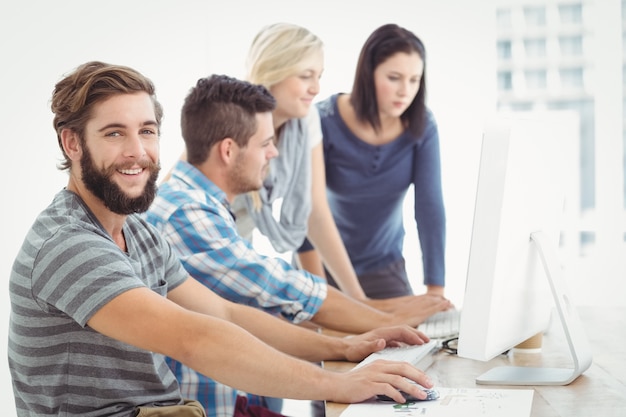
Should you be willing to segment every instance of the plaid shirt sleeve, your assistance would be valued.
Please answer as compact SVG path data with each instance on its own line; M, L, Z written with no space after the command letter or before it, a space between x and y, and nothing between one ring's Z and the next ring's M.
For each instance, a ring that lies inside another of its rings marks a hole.
M316 314L326 296L327 288L324 280L305 271L295 269L282 259L269 257L258 254L250 243L238 234L234 220L227 208L213 196L204 193L203 198L189 198L183 203L162 211L168 213L167 218L160 226L161 232L174 248L180 257L185 268L192 276L221 296L232 301L257 307L275 315L281 315L288 320L297 323L307 320ZM175 201L167 201L161 196L151 210L158 213L160 204L172 205Z

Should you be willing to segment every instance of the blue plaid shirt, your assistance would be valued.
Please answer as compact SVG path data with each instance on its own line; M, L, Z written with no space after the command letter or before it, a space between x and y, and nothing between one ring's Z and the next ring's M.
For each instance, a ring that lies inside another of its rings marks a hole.
M232 301L253 306L296 323L308 320L317 313L327 294L327 287L324 280L305 271L295 269L282 259L263 256L257 253L249 242L239 235L225 193L194 167L185 161L178 161L172 172L171 178L160 186L156 199L145 215L146 220L155 226L170 243L181 260L186 270L196 279L221 296ZM223 385L173 360L167 359L178 380L184 397L198 400L206 407L208 417L233 417L237 390Z

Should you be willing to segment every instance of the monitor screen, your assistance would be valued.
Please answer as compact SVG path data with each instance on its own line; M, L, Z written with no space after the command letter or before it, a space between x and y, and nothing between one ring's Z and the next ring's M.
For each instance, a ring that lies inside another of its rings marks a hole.
M574 369L556 370L552 368L499 368L477 378L477 383L522 385L563 384L571 382L591 364L591 354L575 352L579 341L585 352L586 342L562 279L558 251L563 209L566 170L563 155L563 146L567 146L566 129L559 118L546 116L516 115L501 115L489 120L485 126L482 145L466 284L461 317L458 346L459 356L483 361L487 361L507 351L530 337L547 329L551 313L555 308L564 326L574 361Z

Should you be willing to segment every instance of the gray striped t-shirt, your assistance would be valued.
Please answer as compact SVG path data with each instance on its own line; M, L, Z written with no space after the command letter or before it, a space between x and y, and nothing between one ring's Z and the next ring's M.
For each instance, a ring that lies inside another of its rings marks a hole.
M137 405L172 405L181 401L178 385L162 356L127 345L93 331L85 324L99 309L119 294L134 288L146 286L164 296L185 280L187 274L169 246L152 227L136 215L129 215L123 230L127 246L127 254L120 250L79 197L71 192L64 190L57 194L50 206L39 215L26 237L13 265L10 280L11 314L10 318L8 356L18 416L133 416Z

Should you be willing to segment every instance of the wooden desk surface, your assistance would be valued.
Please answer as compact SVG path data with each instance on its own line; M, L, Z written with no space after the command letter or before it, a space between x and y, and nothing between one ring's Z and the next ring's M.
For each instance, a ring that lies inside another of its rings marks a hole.
M626 417L626 324L626 307L580 307L578 312L590 343L593 357L593 362L590 368L568 386L557 386L503 387L505 388L534 389L534 393L531 413L531 417L550 417L554 416L571 417L585 416L602 417ZM498 357L488 362L482 362L461 358L441 352L436 355L435 361L427 372L437 386L456 388L504 388L500 386L486 385L477 385L474 378L497 365L517 365L567 367L571 367L571 360L560 324L556 324L544 336L541 354L521 354ZM328 402L326 406L326 417L338 417L348 405ZM350 370L354 363L328 361L323 364L326 369L341 370Z

